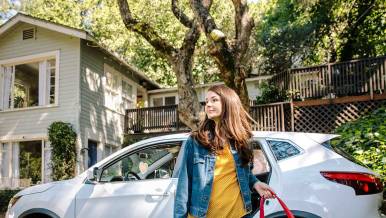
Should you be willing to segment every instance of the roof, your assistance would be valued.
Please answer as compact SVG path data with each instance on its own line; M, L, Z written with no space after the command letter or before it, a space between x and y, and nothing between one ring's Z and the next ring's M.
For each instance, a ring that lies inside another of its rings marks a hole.
M150 89L157 89L161 88L161 86L149 78L141 72L135 67L131 65L125 61L116 54L108 49L97 41L91 34L84 30L75 28L60 24L50 21L35 17L19 12L11 18L6 22L0 26L0 35L6 32L18 23L22 22L26 23L58 32L71 36L86 40L92 42L98 46L101 50L101 51L110 56L117 61L126 67L132 72L140 78L145 81L150 85Z
M175 92L177 91L177 87L171 87L173 88L169 88L155 89L148 92L149 94L164 93ZM247 83L261 80L267 80L271 78L273 76L271 75L262 75L260 76L253 77L247 78L246 77L246 81ZM200 88L211 87L209 86L224 84L224 82L213 82L211 83L199 84L194 87L196 88Z

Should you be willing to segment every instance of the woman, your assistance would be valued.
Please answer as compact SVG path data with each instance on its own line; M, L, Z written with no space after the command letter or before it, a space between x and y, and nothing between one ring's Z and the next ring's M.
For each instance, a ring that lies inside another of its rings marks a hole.
M206 117L197 130L193 132L186 143L182 162L180 170L175 200L174 217L240 217L247 216L252 211L251 198L251 190L254 189L262 196L266 198L273 198L270 187L266 184L257 180L251 173L250 166L253 156L247 142L252 136L251 127L249 122L251 119L247 112L243 109L241 102L237 94L231 89L222 85L217 85L209 88L208 92L205 99L206 103L205 108Z

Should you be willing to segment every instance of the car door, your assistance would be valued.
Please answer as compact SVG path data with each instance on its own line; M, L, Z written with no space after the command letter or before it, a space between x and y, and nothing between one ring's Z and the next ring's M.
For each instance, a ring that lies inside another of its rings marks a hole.
M134 150L111 161L102 167L100 181L94 184L89 184L85 183L78 192L76 198L76 206L75 211L76 217L94 217L112 217L116 218L123 217L173 217L174 198L177 182L177 178L173 178L173 173L177 158L181 145L181 141L173 141L175 142L159 143L145 146L139 149Z

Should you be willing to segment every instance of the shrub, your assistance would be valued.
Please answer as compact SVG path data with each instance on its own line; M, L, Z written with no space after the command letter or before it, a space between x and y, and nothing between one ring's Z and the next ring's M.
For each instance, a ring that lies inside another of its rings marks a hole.
M386 179L386 107L381 107L370 114L359 119L353 122L347 123L337 128L335 132L342 136L333 141L335 145L340 147L344 150L376 172L380 174L380 175L384 182Z
M52 171L52 180L58 180L69 179L75 176L76 152L76 140L77 136L71 125L71 124L58 121L53 123L49 126L48 131L49 140L51 144L52 148L52 155L51 161Z
M284 90L279 89L278 87L272 84L266 83L268 82L263 82L259 87L262 93L261 96L257 96L256 98L256 102L258 105L261 104L267 104L277 102L282 102L287 101L289 100L289 96L287 92Z
M0 190L0 214L6 212L8 205L8 204L10 200L16 193L20 191L19 189L13 189L15 190L8 189L4 189L6 190Z

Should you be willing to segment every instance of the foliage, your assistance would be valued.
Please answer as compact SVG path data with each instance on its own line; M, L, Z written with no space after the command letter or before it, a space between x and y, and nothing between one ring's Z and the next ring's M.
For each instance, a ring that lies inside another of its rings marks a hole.
M35 156L30 152L23 152L21 153L20 162L20 178L31 178L33 184L37 184L37 182L41 181L41 167L42 159L40 155L39 156Z
M22 11L30 15L57 23L85 30L91 33L102 45L115 52L125 60L137 67L153 80L166 87L171 87L176 85L176 77L171 67L160 53L156 52L143 38L127 30L124 25L121 18L116 1L102 0L69 1L63 0L32 0L34 1L21 0L20 6L13 8L18 11ZM181 45L184 33L186 28L177 21L170 9L170 1L152 0L144 0L142 1L130 1L130 8L135 16L141 18L146 16L146 21L150 24L165 38L177 47ZM218 71L206 49L207 45L204 39L200 38L196 51L193 71L193 75L196 83L201 84L215 81L219 81L218 75ZM233 13L229 3L227 4L214 2L212 7L215 13L214 16L220 27L225 27L225 29L232 29L233 25L228 14ZM181 0L178 5L183 11L192 16L188 1Z
M268 82L263 82L262 84L261 82L259 89L260 89L262 93L261 96L257 96L256 99L256 103L259 104L265 104L277 102L282 102L287 101L289 100L289 96L287 92L287 91L284 90L279 88L273 84L267 83Z
M336 139L333 143L352 155L357 159L371 168L371 169L380 174L384 181L386 181L386 107L381 107L369 115L363 117L353 122L344 124L334 131L342 136Z
M346 60L365 57L384 55L386 51L386 18L384 15L386 12L386 3L382 0L374 0L368 1L350 0L346 1L336 0L289 1L284 0L267 1L262 21L256 30L255 35L257 46L261 55L263 71L268 74L280 73L289 68L310 65Z
M8 204L10 200L16 193L20 191L19 189L3 189L5 190L0 190L0 214L6 212L8 205Z
M58 122L54 122L49 126L48 131L49 140L51 144L52 148L52 170L53 174L52 176L53 180L60 180L67 179L71 178L75 176L76 152L75 148L77 135L70 124L59 121Z

